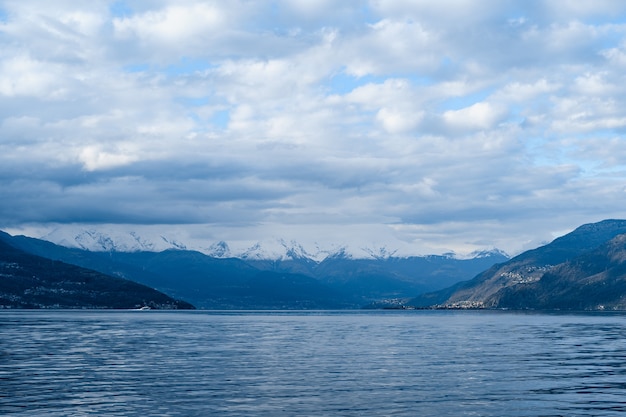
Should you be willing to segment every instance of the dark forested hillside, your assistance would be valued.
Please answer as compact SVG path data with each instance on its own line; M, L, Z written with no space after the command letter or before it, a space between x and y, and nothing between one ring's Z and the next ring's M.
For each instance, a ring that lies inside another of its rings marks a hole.
M29 254L0 240L0 308L108 308L129 309L147 306L158 309L192 309L192 304L176 300L158 291L131 281L105 275L96 271Z

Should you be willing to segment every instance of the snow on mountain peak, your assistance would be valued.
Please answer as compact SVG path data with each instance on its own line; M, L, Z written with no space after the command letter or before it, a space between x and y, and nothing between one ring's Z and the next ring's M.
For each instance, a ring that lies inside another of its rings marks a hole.
M352 254L348 252L346 247L342 246L333 252L328 254L327 258L330 259L353 259L353 258Z
M97 252L109 252L113 251L122 252L151 251L160 251L173 248L180 249L186 249L185 245L175 240L166 238L162 236L156 237L148 237L141 235L134 231L126 232L103 232L92 228L88 229L58 228L41 237L41 238L63 246L82 249Z
M257 242L243 251L238 255L241 259L260 260L270 260L309 259L319 261L325 259L325 254L319 250L314 253L309 252L300 244L293 240L288 242L283 239L271 239L263 241Z
M472 252L467 256L470 258L485 258L495 256L503 257L507 259L511 257L505 252L499 249L495 248L487 250L480 250Z
M163 241L172 249L186 250L188 249L186 245L175 240L171 240L166 237L162 236L160 236ZM134 235L132 231L130 235ZM154 247L154 244L149 246Z
M63 246L101 252L127 252L146 251L157 252L170 249L183 250L195 250L216 258L236 258L252 260L308 260L320 262L327 258L332 259L375 259L380 260L396 257L421 256L412 252L410 246L404 245L400 242L394 247L373 243L367 246L344 244L346 243L321 245L316 242L309 242L305 245L295 240L272 238L256 241L229 241L219 240L213 241L195 238L177 228L157 228L143 227L129 231L117 225L100 226L65 225L52 230L48 229L35 236ZM499 256L510 258L507 254L497 249L474 251L466 256L460 256L452 251L439 256L461 259L482 258L492 256Z
M206 251L201 251L210 256L218 258L227 258L231 256L231 251L229 246L225 241L220 241L210 245Z
M383 246L375 249L370 248L366 247L361 249L373 258L379 260L387 259L394 256L398 251L397 249L393 250L389 250L388 248Z

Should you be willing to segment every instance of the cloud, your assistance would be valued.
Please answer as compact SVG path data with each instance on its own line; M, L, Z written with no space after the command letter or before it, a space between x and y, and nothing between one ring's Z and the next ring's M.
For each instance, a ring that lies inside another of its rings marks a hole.
M469 250L496 245L513 252L526 245L584 222L622 216L623 151L620 139L626 129L625 63L626 5L606 0L590 6L575 2L534 2L453 0L443 2L387 0L349 2L311 1L294 2L98 1L88 2L4 2L0 27L0 211L5 225L77 223L201 226L208 238L252 240L274 228L299 241L327 231L327 241L387 239L422 252L450 249Z
M417 112L406 111L402 109L382 107L377 113L376 117L382 124L386 131L393 134L409 131L414 129L418 126L419 122L423 115L423 113Z
M487 102L480 102L458 110L450 110L443 113L443 118L446 124L454 129L461 129L466 132L469 129L480 129L484 130L493 128L496 123L504 117L505 113L502 109L498 108Z
M128 149L119 149L112 151L106 151L98 146L87 146L79 153L79 159L86 170L91 171L125 165L129 164L139 159L137 155L133 155L132 143Z
M370 74L405 74L411 72L418 72L431 73L440 66L440 58L436 52L441 44L436 33L426 30L419 23L405 20L399 21L385 19L372 24L367 32L357 38L346 39L343 49L347 58L346 67L346 72L351 75L362 76Z
M52 100L64 95L64 89L58 85L59 66L50 66L43 62L38 61L26 56L16 56L3 61L0 69L5 77L0 82L0 95L7 97L26 96L32 96Z
M225 28L228 23L226 14L217 7L206 3L188 3L181 5L170 5L160 9L147 11L127 17L115 17L112 22L114 35L120 41L134 41L149 49L155 48L180 48L184 51L190 51L196 48L200 48L203 42Z

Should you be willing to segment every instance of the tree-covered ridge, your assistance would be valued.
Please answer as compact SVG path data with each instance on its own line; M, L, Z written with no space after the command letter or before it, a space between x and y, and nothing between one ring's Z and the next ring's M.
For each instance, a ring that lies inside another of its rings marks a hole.
M48 259L27 253L0 240L0 308L28 308L32 309L45 308L99 308L132 309L146 306L157 309L194 309L192 305L183 301L176 300L158 291L137 283L124 279L110 276L88 269L58 261Z

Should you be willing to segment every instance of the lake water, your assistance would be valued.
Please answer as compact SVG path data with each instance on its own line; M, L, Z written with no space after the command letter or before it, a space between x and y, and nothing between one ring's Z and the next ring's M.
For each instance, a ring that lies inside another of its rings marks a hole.
M626 314L524 314L504 312L404 311L280 312L0 311L0 415L9 416L475 416L606 416L626 413Z

